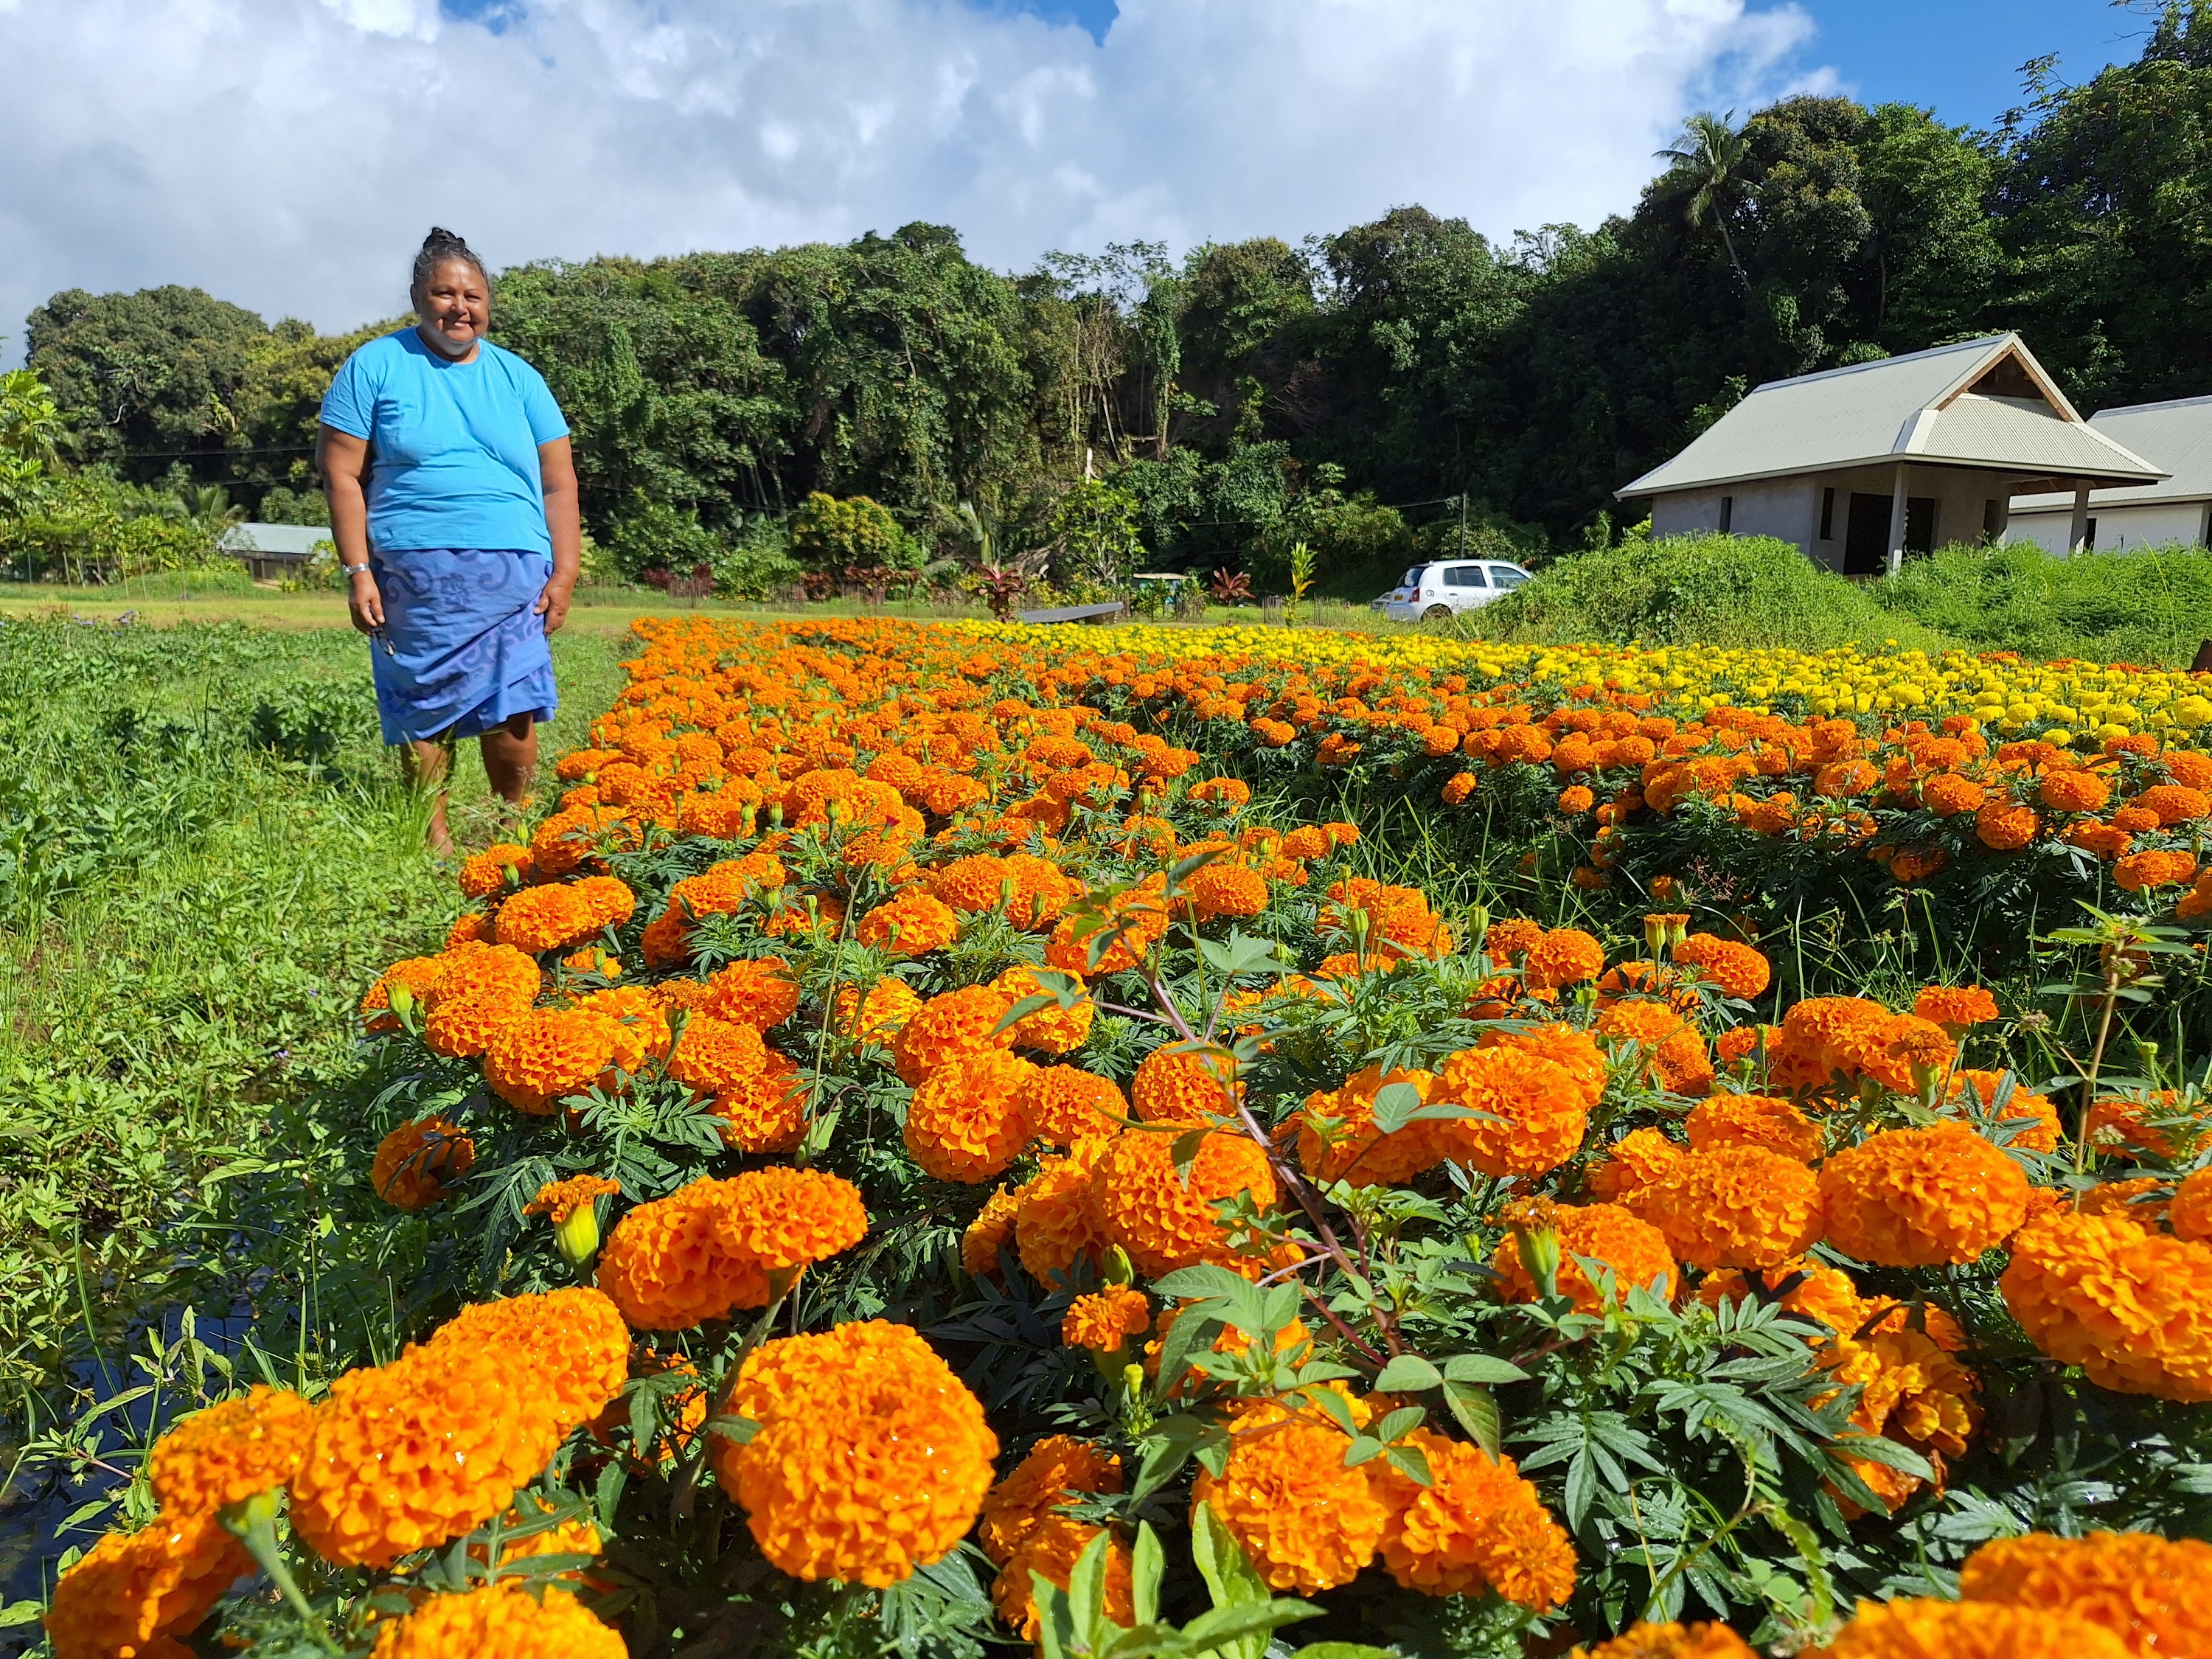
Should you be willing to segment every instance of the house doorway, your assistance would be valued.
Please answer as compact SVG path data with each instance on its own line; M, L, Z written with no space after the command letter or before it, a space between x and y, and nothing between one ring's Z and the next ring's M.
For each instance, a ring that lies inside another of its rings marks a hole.
M1850 495L1842 574L1848 575L1880 575L1887 568L1893 497L1885 494L1854 492Z

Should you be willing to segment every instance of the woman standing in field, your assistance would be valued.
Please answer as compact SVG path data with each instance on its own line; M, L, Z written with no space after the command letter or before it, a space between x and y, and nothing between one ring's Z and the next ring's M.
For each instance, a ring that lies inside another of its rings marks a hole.
M537 726L557 708L548 636L563 624L581 558L578 495L568 426L544 379L526 362L489 341L489 283L482 263L458 235L434 228L415 259L410 289L416 325L366 343L343 363L321 404L317 453L354 626L367 635L384 741L400 746L410 783L435 791L428 840L436 853L451 852L445 787L457 739L477 737L491 788L520 813L537 763Z

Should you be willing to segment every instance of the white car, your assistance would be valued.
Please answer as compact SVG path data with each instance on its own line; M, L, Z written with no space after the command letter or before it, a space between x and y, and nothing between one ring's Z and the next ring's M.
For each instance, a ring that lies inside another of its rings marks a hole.
M1408 569L1400 586L1372 601L1372 608L1392 620L1404 622L1441 619L1486 605L1530 580L1530 573L1518 564L1493 561L1432 562Z

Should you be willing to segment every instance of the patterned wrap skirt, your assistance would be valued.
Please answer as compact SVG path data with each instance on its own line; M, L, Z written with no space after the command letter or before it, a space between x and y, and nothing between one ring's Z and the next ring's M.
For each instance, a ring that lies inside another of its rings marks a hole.
M475 738L523 714L550 720L558 707L544 620L532 610L553 570L550 556L533 551L473 549L409 549L371 555L386 617L381 635L370 639L370 655L383 738L387 744L440 737Z

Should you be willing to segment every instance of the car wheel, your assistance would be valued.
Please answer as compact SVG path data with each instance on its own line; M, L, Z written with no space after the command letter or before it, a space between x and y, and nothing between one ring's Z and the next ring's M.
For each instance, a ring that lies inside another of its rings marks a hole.
M1438 604L1428 607L1422 614L1422 619L1425 621L1436 621L1449 619L1455 613L1449 605Z

